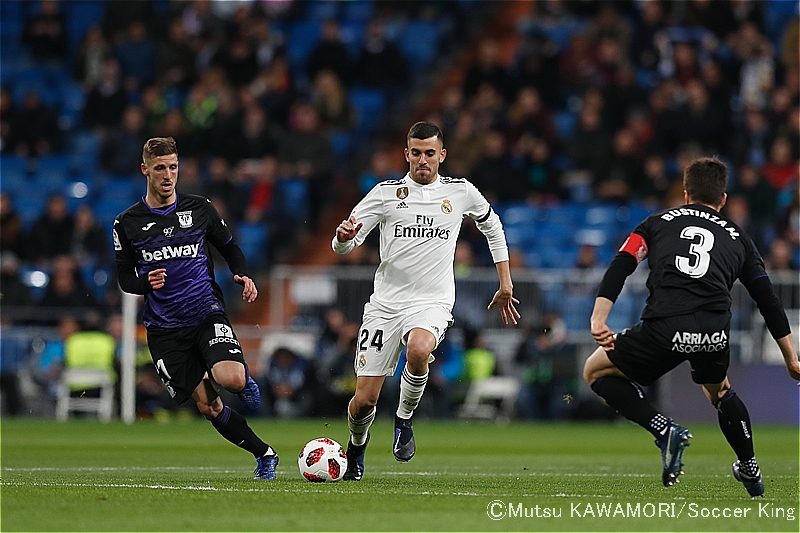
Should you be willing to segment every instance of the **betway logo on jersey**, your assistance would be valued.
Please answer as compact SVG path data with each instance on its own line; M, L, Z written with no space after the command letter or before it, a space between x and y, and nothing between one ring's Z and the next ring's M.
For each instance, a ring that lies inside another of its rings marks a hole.
M691 208L679 208L675 209L672 209L660 216L661 219L669 222L678 217L687 215L705 219L714 223L725 229L733 240L734 240L741 235L732 227L728 227L728 222L717 215Z
M159 249L150 251L148 250L142 250L142 257L145 262L162 261L162 260L187 257L192 258L199 256L198 255L200 243L196 243L195 244L191 244L175 246L163 246Z
M700 352L715 352L724 349L728 343L728 337L724 329L718 332L708 333L682 332L675 332L672 340L673 344L672 351L687 353Z

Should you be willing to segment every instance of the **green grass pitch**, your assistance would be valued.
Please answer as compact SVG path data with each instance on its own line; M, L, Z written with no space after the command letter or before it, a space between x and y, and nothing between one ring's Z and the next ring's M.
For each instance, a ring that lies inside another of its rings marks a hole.
M660 457L648 434L629 423L495 425L491 423L420 421L415 425L418 453L410 463L396 463L390 452L392 428L387 420L374 424L365 477L361 483L311 484L300 478L295 460L304 442L324 435L346 443L344 420L253 421L252 426L281 453L280 478L275 482L250 480L253 457L221 439L205 421L193 420L165 424L142 422L129 426L81 420L60 424L48 421L4 419L2 425L1 531L484 531L798 531L798 427L755 426L755 444L767 486L766 498L752 501L729 473L733 455L716 426L689 425L695 437L685 456L686 474L679 485L665 489L660 482Z

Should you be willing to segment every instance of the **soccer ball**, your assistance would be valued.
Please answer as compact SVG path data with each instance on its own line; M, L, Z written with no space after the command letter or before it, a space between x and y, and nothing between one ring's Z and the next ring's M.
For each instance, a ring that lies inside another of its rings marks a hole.
M305 480L312 482L336 482L342 478L347 468L347 456L341 445L330 438L318 438L307 443L301 451L298 460L299 471Z

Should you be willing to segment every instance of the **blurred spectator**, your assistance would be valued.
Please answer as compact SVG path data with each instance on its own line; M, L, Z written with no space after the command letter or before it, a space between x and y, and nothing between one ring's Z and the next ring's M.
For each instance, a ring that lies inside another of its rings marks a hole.
M766 268L770 271L779 271L796 269L798 265L793 265L792 248L788 242L780 238L775 238L769 248L768 253L764 259Z
M589 270L599 268L603 268L599 261L597 253L597 247L590 244L581 244L578 249L577 256L575 262L575 268L582 270Z
M612 146L610 135L602 123L600 111L585 105L580 113L578 127L568 146L568 151L577 168L589 171L595 179L603 178L598 174L600 170L609 166Z
M340 80L334 72L329 70L321 70L314 80L311 95L311 100L317 111L325 129L344 130L352 127L355 122L355 115L346 91Z
M80 324L74 316L65 316L58 321L58 336L47 340L41 352L34 361L32 369L32 376L33 380L43 393L49 402L54 403L57 396L59 383L65 362L65 343L69 337L80 330Z
M264 388L269 399L269 406L271 413L280 418L292 418L307 415L312 403L312 399L309 392L305 390L306 378L306 361L287 348L279 348L271 355L269 365L264 376L266 384Z
M237 88L250 83L255 78L259 67L256 55L250 42L242 36L234 36L224 47L220 48L213 58L211 64L220 67L224 70L226 79Z
M322 24L321 37L310 53L307 64L307 71L309 79L314 80L321 71L328 70L334 73L342 82L346 83L350 80L352 67L347 47L342 41L339 23L333 19L328 19Z
M370 158L369 165L358 178L359 189L364 195L380 182L391 179L398 179L402 176L402 172L398 164L394 163L396 158L393 150L385 147L380 147L374 150Z
M764 112L754 109L747 109L744 113L744 122L733 137L732 154L736 163L752 165L759 168L768 160L769 144L772 134L770 124Z
M64 60L68 47L68 39L66 19L57 1L53 0L42 0L39 11L26 21L23 36L23 41L29 49L33 57L37 60L45 61L52 60Z
M22 230L22 220L15 208L11 198L8 193L2 192L0 195L0 250L3 254L10 253L14 254L18 258L25 258L26 245Z
M252 168L247 172L252 182L249 194L249 201L247 204L248 211L252 211L247 217L253 221L261 219L270 213L273 206L273 199L275 190L275 186L278 176L278 162L273 156L267 156L257 160L252 160L242 164Z
M13 312L9 312L9 308L17 306L25 306L31 304L31 296L28 287L24 284L20 278L20 262L18 257L12 252L4 250L0 256L0 303L4 309L4 313L6 317L13 316Z
M75 260L71 257L64 255L54 258L50 280L42 299L38 302L38 306L48 311L41 316L41 321L45 323L54 323L65 315L85 311L89 308L97 308L97 302L85 285Z
M74 224L73 217L69 214L66 199L61 194L54 194L48 198L44 213L36 220L27 236L27 242L28 250L27 257L37 262L45 262L51 260L59 255L69 254Z
M135 91L153 82L155 77L155 68L157 64L158 48L155 42L149 37L147 28L144 22L139 20L134 20L129 24L125 36L117 42L114 48L115 55L119 62L126 89L130 91Z
M519 173L512 168L505 138L502 132L498 130L490 130L484 134L484 142L481 156L472 169L471 181L481 190L494 191L498 200L503 201L518 199L525 196L527 188Z
M189 35L180 19L174 18L168 24L166 40L160 46L157 56L157 69L159 82L166 87L177 87L183 89L188 88L196 79L195 51L192 45Z
M117 343L115 338L104 329L103 320L99 313L94 312L86 314L79 330L66 337L64 344L64 370L76 369L99 370L106 372L112 381L116 383L118 362L116 357ZM88 384L72 383L70 394L74 396L98 397L100 393L99 387L95 388Z
M463 353L464 367L463 379L468 382L482 381L496 374L497 359L495 354L486 347L485 340L479 330L466 329L464 332L464 344L466 348Z
M146 137L145 126L145 117L142 108L137 106L130 106L125 109L120 124L113 127L103 142L100 153L100 161L102 169L115 176L128 176L137 171L142 159L142 147L143 141Z
M264 67L272 64L276 57L281 56L285 53L283 36L274 28L268 16L257 14L250 20L248 27L248 36L251 40L259 67Z
M468 99L477 94L480 87L485 84L492 86L503 99L511 98L512 88L512 80L503 63L498 42L492 39L486 39L479 42L476 61L468 70L465 76L464 87L465 95Z
M94 264L102 265L108 263L110 259L108 255L108 231L98 224L90 205L84 203L76 211L74 217L74 228L71 236L70 251L71 256L81 265Z
M99 25L92 25L87 31L81 42L75 55L75 59L73 72L75 79L81 83L85 88L90 88L100 83L102 79L103 65L105 61L113 56L113 52L109 44L106 39L102 29Z
M300 103L292 108L290 123L290 130L284 137L278 153L280 162L290 166L291 174L307 182L309 186L311 227L314 226L321 211L322 203L326 199L331 187L330 178L332 174L334 162L334 154L329 139L321 130L319 116L315 108L307 103Z
M368 23L365 33L364 41L360 49L354 72L355 72L354 80L357 85L397 90L405 84L407 77L408 67L406 58L401 53L399 48L387 37L384 23L376 18Z
M3 313L0 317L0 326L4 332L0 337L0 405L3 416L17 416L22 414L25 409L25 404L20 385L19 373L30 350L30 341L24 337L12 334L8 328L9 323L7 317L8 313Z
M275 155L278 151L280 139L282 132L276 125L272 123L267 113L259 105L254 105L245 109L237 144L236 159L255 159L270 155Z
M566 404L561 400L564 395L574 390L574 380L577 373L575 366L573 349L566 343L566 327L561 318L553 314L547 314L541 323L526 329L524 339L517 349L515 360L521 371L523 384L518 400L519 413L525 418L550 419L557 418L563 414Z
M666 163L662 155L654 154L646 157L643 164L643 178L639 183L639 187L636 195L650 205L661 205L661 199L666 195L673 181L667 173Z
M777 137L771 144L768 161L761 169L761 173L766 179L777 191L781 191L789 187L797 184L799 177L798 172L800 169L798 161L792 158L792 149L788 139L784 137Z
M225 204L229 212L233 213L236 218L240 217L238 205L241 197L238 185L234 177L233 171L225 158L221 157L214 157L209 162L208 167L209 179L203 195L211 198L215 198Z
M88 125L99 128L109 128L115 126L128 104L128 94L122 83L119 64L116 59L108 58L103 62L100 80L92 87L87 96L84 111L84 117Z
M59 151L61 147L61 132L58 126L58 117L55 111L43 103L40 95L36 92L29 92L25 96L21 107L15 114L10 127L14 130L14 149L17 154L29 157L33 157Z

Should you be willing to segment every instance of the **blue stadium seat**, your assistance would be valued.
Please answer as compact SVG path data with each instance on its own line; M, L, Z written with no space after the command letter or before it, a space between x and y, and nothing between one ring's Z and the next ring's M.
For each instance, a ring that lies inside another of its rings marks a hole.
M375 2L367 0L353 0L348 2L344 2L343 15L343 20L366 22L371 19L374 13L374 6Z
M307 216L308 210L308 182L297 179L281 179L276 182L274 194L275 194L273 204L279 206L278 210L281 215L292 221L298 221L302 220Z
M357 57L363 42L365 27L363 21L351 20L346 20L341 22L340 27L340 34L342 42L344 43L351 58Z
M307 59L314 47L319 41L321 33L320 21L308 20L302 20L292 25L290 29L286 44L287 55L291 65L295 68L304 68Z
M595 299L594 295L573 295L567 294L563 299L563 304L562 313L568 330L575 331L588 331L590 318Z
M329 133L329 139L334 153L340 156L345 156L349 154L352 146L352 140L351 135L346 131L338 130L334 130Z
M28 189L19 191L14 196L14 205L22 220L24 225L28 226L38 218L42 214L47 198L45 194L30 194L28 185Z
M426 66L431 64L439 51L439 43L440 35L439 28L436 23L425 21L410 21L403 27L396 41L404 55L411 65L419 66L419 64Z
M562 142L568 141L572 138L577 122L577 115L569 111L561 111L554 114L553 119L557 134L559 138Z
M60 86L60 98L61 102L59 119L61 127L67 130L72 130L80 125L85 104L85 94L82 86L77 83L72 82L68 82Z
M386 102L386 95L382 90L378 89L359 87L350 88L349 94L350 102L356 110L357 116L357 134L370 134L375 128L379 119L383 118Z
M266 224L260 222L256 223L251 223L243 222L237 226L237 240L249 264L254 268L260 268L266 265L268 261L268 230Z
M533 224L536 219L536 210L532 207L528 205L518 205L509 207L503 210L502 219L504 225L513 226L523 224Z
M336 19L339 13L338 13L341 2L328 0L316 0L307 4L305 11L307 18L320 21L323 21L327 19Z
M70 49L76 49L91 26L102 22L105 15L106 2L101 0L81 0L69 2L62 4L66 9L67 17L68 35L70 43Z

